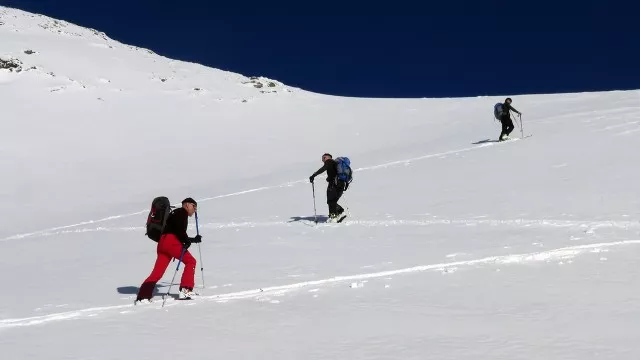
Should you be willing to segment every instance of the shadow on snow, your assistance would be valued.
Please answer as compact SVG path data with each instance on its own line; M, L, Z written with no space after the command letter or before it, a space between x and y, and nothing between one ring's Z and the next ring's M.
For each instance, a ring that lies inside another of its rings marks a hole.
M297 216L293 217L290 218L289 223L294 222L306 221L315 222L317 218L317 223L323 223L327 222L329 216L321 215L316 216L305 216L301 217Z
M497 140L489 139L486 139L482 140L475 142L471 143L474 145L477 145L487 143L500 142Z

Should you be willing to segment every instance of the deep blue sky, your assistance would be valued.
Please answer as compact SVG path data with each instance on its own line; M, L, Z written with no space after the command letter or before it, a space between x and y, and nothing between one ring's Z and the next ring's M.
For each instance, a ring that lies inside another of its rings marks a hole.
M640 88L640 1L541 0L393 1L299 1L131 0L0 0L0 4L46 15L96 29L121 42L147 48L167 57L194 62L250 76L266 76L296 87L327 94L370 97L436 97L565 92Z

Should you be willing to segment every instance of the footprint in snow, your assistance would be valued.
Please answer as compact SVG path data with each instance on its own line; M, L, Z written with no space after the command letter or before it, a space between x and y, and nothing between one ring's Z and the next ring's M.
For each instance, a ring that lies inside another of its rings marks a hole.
M448 274L453 273L457 271L457 267L450 267L448 268L442 268L438 270L440 270L442 274Z

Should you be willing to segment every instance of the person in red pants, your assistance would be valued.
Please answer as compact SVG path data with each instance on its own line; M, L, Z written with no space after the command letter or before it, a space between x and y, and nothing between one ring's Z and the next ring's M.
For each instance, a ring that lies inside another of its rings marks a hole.
M153 291L157 283L163 276L172 258L179 259L182 257L182 261L184 268L180 284L179 299L191 299L192 296L197 295L193 292L196 264L196 260L187 249L193 243L201 243L201 238L200 234L191 239L187 234L188 217L192 217L197 210L197 202L191 198L187 198L182 201L182 207L172 211L168 218L157 246L157 257L154 268L149 276L143 283L138 292L136 302L149 302L153 295Z

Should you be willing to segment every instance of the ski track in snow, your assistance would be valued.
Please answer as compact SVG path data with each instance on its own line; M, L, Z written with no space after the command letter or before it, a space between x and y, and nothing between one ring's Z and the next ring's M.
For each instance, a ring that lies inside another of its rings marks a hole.
M546 219L475 219L416 219L412 220L406 219L376 220L353 220L338 224L318 223L317 228L340 226L383 227L406 226L428 226L447 225L470 226L508 226L576 228L582 230L586 233L592 233L599 228L640 229L640 221L613 220L593 221ZM202 229L218 229L251 228L282 226L294 227L299 222L313 222L306 220L293 221L287 220L285 221L259 222L248 221L221 223L206 223L198 225ZM103 227L72 229L55 231L46 231L29 234L32 238L53 236L69 234L76 234L102 232L136 232L143 231L144 227L130 226L126 227ZM8 241L8 238L1 241Z
M492 146L505 144L520 139L516 138L510 141L500 142L489 142L469 147L438 153L430 154L408 159L390 162L373 166L357 168L353 170L358 171L374 170L399 165L408 165L412 162L417 161L445 156ZM102 219L85 221L75 224L60 226L28 233L17 234L1 239L0 242L27 238L81 226L99 223L148 213L148 208L137 212L110 216ZM263 191L273 189L288 187L298 184L307 183L308 179L283 183L278 185L268 186L231 193L207 198L197 199L198 202L202 202ZM180 205L176 203L175 206Z
M425 265L386 271L344 276L340 276L285 285L267 287L243 291L206 296L200 296L196 302L181 303L186 306L195 304L202 301L212 301L220 303L224 303L235 300L252 299L259 301L268 301L275 304L280 302L271 300L269 296L281 296L287 293L305 288L313 287L308 292L319 292L319 287L348 282L355 282L359 287L369 279L386 278L394 275L409 274L433 270L444 274L456 272L461 267L488 265L507 265L557 261L571 263L573 258L583 253L598 254L616 246L640 244L640 240L626 240L614 242L590 244L566 247L540 252L485 257L478 259ZM148 305L137 305L129 304L88 308L65 312L33 317L0 320L0 329L4 329L38 325L73 319L94 318L103 313L124 314L133 313L135 308L146 309L162 309L160 300ZM179 305L180 301L170 299L164 307L169 307ZM606 257L599 260L604 261ZM352 288L354 283L350 283Z

